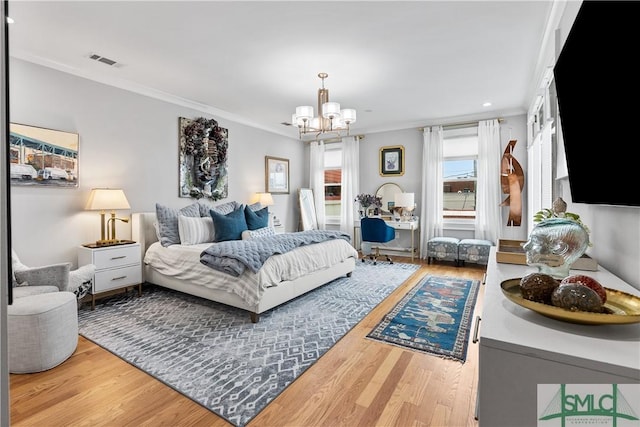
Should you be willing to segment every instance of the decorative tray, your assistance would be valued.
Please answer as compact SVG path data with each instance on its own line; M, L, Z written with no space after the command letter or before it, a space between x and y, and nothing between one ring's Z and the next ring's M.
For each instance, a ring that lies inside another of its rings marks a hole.
M548 317L573 323L596 325L640 323L640 297L622 291L606 288L607 302L603 305L608 313L600 313L581 311L574 311L542 303L531 301L523 298L520 289L520 278L504 280L501 284L502 291L507 298L516 304Z

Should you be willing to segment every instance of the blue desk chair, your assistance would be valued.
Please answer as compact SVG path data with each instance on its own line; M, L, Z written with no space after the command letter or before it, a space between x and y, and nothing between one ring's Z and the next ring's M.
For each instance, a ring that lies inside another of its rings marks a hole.
M366 217L361 219L361 237L362 243L385 243L395 239L395 229L389 226L380 218L372 218ZM372 260L375 266L377 263L377 259L380 255L379 249L379 245L371 247L375 247L375 253L371 252L368 259ZM386 258L389 263L393 264L393 262L387 254ZM365 258L363 255L362 262L365 262Z

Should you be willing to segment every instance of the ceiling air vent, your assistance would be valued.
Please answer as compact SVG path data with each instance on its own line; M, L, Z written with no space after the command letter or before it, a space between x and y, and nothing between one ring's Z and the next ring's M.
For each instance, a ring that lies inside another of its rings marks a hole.
M113 66L120 65L115 61L100 55L96 54L91 54L89 58L108 65Z

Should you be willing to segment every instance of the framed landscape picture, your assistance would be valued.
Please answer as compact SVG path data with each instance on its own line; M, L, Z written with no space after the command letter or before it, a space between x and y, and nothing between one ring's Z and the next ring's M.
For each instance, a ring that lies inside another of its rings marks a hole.
M79 134L19 124L10 123L9 153L10 159L10 177L11 185L54 188L78 188L78 164Z
M276 193L289 194L289 160L287 159L268 156L265 156L265 191L269 193Z
M404 175L404 147L400 145L396 146L386 146L380 148L380 157L379 161L380 173L381 176L400 176Z

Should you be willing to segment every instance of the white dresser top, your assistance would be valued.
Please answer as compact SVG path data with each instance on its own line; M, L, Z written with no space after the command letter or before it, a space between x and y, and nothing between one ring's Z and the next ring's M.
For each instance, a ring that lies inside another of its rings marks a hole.
M589 325L575 324L549 318L514 303L504 296L500 287L501 282L508 279L520 278L529 273L538 271L533 267L496 262L496 248L492 247L487 270L483 307L480 325L480 341L482 345L522 354L628 377L640 381L640 323L624 325ZM585 274L594 278L607 288L617 289L640 297L640 291L634 288L599 266L597 271L584 271L572 270L570 274Z

